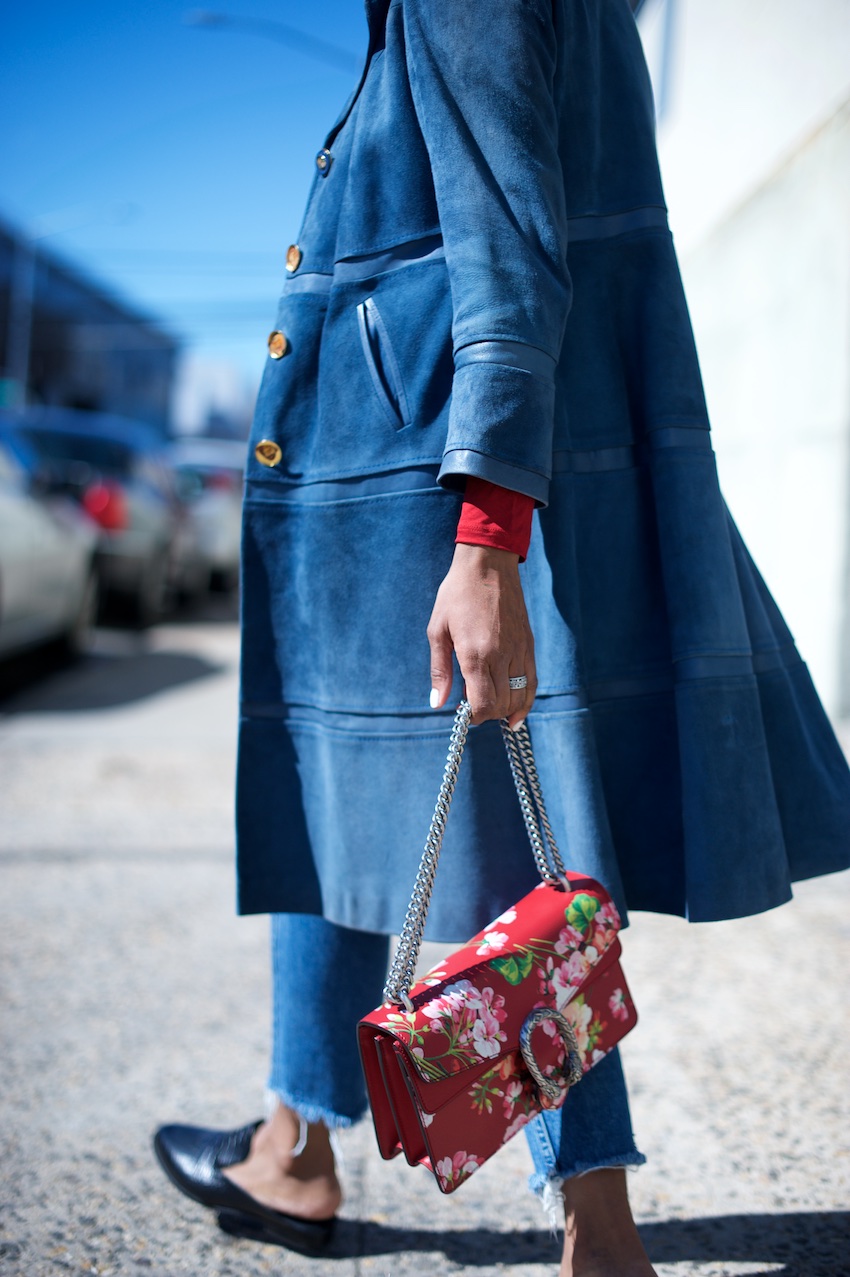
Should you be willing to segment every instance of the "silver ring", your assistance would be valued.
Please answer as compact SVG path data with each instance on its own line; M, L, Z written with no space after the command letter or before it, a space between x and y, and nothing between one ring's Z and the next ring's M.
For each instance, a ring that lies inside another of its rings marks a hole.
M512 690L524 690L528 685L528 679L525 674L509 678L509 688Z

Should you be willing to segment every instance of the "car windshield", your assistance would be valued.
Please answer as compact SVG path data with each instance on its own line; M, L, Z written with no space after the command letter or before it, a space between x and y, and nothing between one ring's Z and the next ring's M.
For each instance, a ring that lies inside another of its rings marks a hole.
M83 462L99 472L116 477L128 477L132 468L132 448L118 440L94 436L28 428L24 432L43 458L52 461Z

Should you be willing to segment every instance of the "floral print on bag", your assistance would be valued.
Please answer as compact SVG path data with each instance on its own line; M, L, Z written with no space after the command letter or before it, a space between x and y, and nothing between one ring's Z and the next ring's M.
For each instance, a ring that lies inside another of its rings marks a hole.
M413 1013L390 1009L380 1026L389 1029L408 1046L424 1079L456 1074L474 1064L496 1059L508 1049L504 1025L507 1018L506 995L497 990L503 980L511 989L535 978L542 1003L563 1012L577 999L573 1022L582 1055L593 1052L604 1025L599 1019L586 1021L587 1009L576 994L600 959L615 942L621 921L613 901L587 892L575 892L565 906L562 926L551 936L511 941L518 915L516 909L509 909L437 968L427 974L413 992L418 995L432 988L437 995L420 1001ZM467 972L476 972L478 979L454 978L447 968L462 969L468 956ZM478 974L487 969L494 974L492 984L483 982ZM550 1023L547 1030L554 1039L558 1032ZM612 1014L622 1019L622 1010L611 1008Z
M439 1160L434 1168L441 1187L444 1192L450 1192L477 1170L484 1160L464 1151L459 1151L451 1157L445 1157Z
M570 1103L568 1079L575 1075L573 1059L568 1064L567 1051L578 1053L583 1074L604 1057L634 1025L637 1016L621 969L617 910L601 885L582 875L569 873L563 888L541 884L422 978L409 990L410 1010L391 1003L375 1009L360 1025L361 1052L371 1094L391 1094L375 1119L379 1145L385 1158L400 1152L432 1169L443 1192L452 1192L541 1111ZM544 1013L527 1035L522 1032L529 1016L542 1009ZM555 1087L540 1086L534 1077L541 1074Z

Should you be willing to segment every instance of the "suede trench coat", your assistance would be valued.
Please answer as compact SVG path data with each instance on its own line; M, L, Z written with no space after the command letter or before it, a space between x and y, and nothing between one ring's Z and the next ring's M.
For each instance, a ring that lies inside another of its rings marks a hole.
M290 253L249 449L244 517L242 693L237 801L239 905L242 912L313 912L349 927L391 933L400 927L440 782L459 680L445 712L428 710L429 658L425 630L439 583L449 568L464 479L473 474L534 497L538 509L523 581L536 648L540 690L529 722L551 820L569 866L598 877L624 906L705 920L751 914L788 900L791 881L848 866L850 774L791 637L720 497L696 353L667 218L655 149L652 92L628 0L367 0L370 41L361 83L319 149L305 219ZM537 881L496 723L471 731L445 840L428 929L433 939L464 940Z

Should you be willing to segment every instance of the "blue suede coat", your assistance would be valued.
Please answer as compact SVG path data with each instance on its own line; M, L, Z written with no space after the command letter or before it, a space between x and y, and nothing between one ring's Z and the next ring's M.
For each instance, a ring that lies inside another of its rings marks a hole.
M536 642L540 689L530 724L550 813L570 866L599 877L623 904L706 919L746 915L787 900L790 881L848 865L850 774L788 631L750 559L720 497L700 376L659 178L650 87L628 0L367 0L371 42L362 81L324 143L280 306L250 446L245 503L242 703L238 788L239 901L242 911L317 912L348 926L386 932L400 926L441 776L451 716L426 709L430 683L425 629L437 588L449 565L463 482L470 473L531 495L539 505L523 580ZM431 916L431 936L462 940L536 881L496 724L472 731L448 830Z

